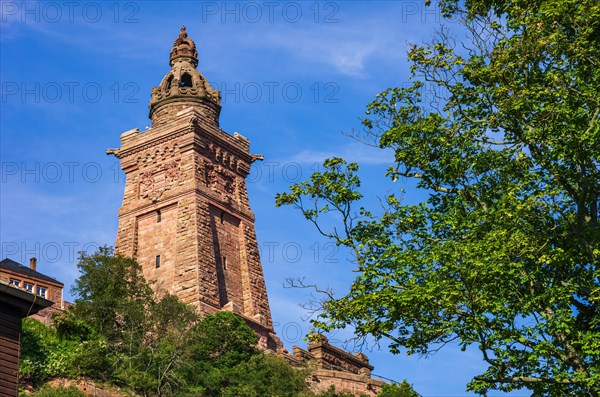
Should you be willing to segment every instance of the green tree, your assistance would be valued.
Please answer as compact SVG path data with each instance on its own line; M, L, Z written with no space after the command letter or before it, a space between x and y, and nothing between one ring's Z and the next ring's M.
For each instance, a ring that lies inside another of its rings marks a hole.
M81 347L76 362L79 374L112 381L131 388L146 395L170 396L187 386L188 381L182 373L182 368L190 367L192 330L198 321L198 317L193 308L181 302L175 297L168 294L161 297L153 293L150 285L144 278L139 265L133 259L114 254L111 248L101 247L95 254L82 254L78 264L81 274L72 290L77 296L74 306L54 321L55 327L63 339L80 341Z
M306 379L307 371L295 369L281 357L271 354L260 353L253 356L247 361L241 362L233 368L223 371L228 380L214 396L225 397L254 397L269 396L292 397L307 397L312 396L307 387Z
M340 158L326 161L323 169L276 198L277 205L295 205L325 235L354 252L359 273L346 296L327 298L317 326L329 329L354 325L359 336L370 335L391 340L390 351L427 354L448 343L478 346L488 369L470 382L467 388L483 395L490 389L508 391L527 387L536 396L600 396L600 227L598 222L600 182L600 2L589 0L474 0L465 2L442 0L440 4L445 15L459 17L470 39L458 45L443 28L429 45L413 46L409 52L413 84L406 88L392 88L380 93L367 109L362 138L395 152L395 162L387 171L392 182L402 178L415 179L417 187L427 193L427 200L418 204L406 203L402 193L388 195L381 210L359 208L361 197L358 164L348 164ZM435 101L422 101L421 94L424 83L437 88ZM322 217L335 212L343 227L327 229Z
M63 341L77 344L76 356L71 365L72 377L78 377L83 376L108 378L105 375L111 366L111 356L106 338L101 336L83 319L78 317L74 310L76 306L72 306L64 312L59 315L52 318L52 328L54 328L59 338Z
M184 304L172 295L157 296L144 278L139 265L132 259L114 254L111 249L104 247L94 254L81 256L78 266L81 274L73 289L77 296L74 306L53 321L55 328L49 328L39 323L28 345L33 360L27 364L32 368L43 368L48 361L47 356L60 358L57 362L65 364L50 374L42 373L43 380L52 375L86 376L118 384L146 396L311 396L305 380L307 372L292 368L286 361L256 350L257 336L242 318L229 312L218 312L200 319L192 306ZM69 355L62 354L62 344L70 348ZM40 351L38 347L50 344L50 348ZM43 338L47 333L53 338Z
M79 351L79 347L77 342L73 340L63 340L59 335L55 329L48 327L36 320L29 318L25 318L22 323L20 362L20 378L31 380L36 386L53 377L60 376L70 376L74 375L74 369L77 359L77 355Z
M194 332L192 349L195 361L202 363L209 363L213 367L220 368L231 367L248 360L257 353L255 346L257 342L257 337L242 318L231 313L232 312L218 312L214 315L206 316L199 322L193 331Z
M101 248L96 254L82 255L79 267L82 272L73 289L79 294L74 305L59 316L54 316L52 328L32 319L23 320L21 375L39 386L52 377L61 376L77 379L84 377L115 384L145 396L261 397L266 396L310 397L316 395L310 391L306 380L309 372L306 368L293 368L284 358L257 350L257 336L244 319L229 312L219 312L199 319L193 307L180 302L176 297L167 294L161 297L153 294L134 260L114 255L109 248ZM76 390L45 388L39 390L36 395L77 395ZM350 396L332 389L318 396ZM384 395L405 397L405 394L388 394L397 390L392 388Z
M121 355L114 370L114 378L120 382L146 395L167 396L173 396L187 388L190 383L184 371L193 364L191 345L193 341L193 335L192 330L198 321L198 316L192 307L181 302L174 296L167 294L157 301L150 304L147 308L145 326L137 331L143 335L143 340L131 350Z
M419 395L412 387L408 382L404 381L399 384L388 384L384 385L381 392L377 394L377 397L420 397Z
M306 371L293 368L281 358L256 350L257 336L242 318L229 312L220 312L204 317L195 327L191 341L191 354L193 361L189 368L190 383L196 386L190 390L202 396L212 397L229 396L299 396L310 395L306 383Z
M88 324L99 334L111 341L111 348L117 350L132 349L134 345L140 342L143 335L140 330L145 327L146 311L153 301L154 297L150 286L144 278L139 265L132 259L114 253L110 247L100 247L97 253L91 254L82 253L78 266L81 274L70 291L76 296L75 305L72 309L75 313L75 317L82 319Z

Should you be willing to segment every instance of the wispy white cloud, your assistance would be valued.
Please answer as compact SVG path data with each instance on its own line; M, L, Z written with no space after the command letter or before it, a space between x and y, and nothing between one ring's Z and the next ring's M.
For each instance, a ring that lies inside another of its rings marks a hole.
M2 15L2 35L0 35L0 42L7 42L29 38L33 35L52 42L54 46L65 46L75 48L80 54L91 53L96 53L109 55L113 58L121 58L139 61L144 60L156 61L157 46L163 45L168 49L177 31L167 31L166 26L159 30L152 24L130 24L128 29L115 29L114 23L91 23L80 18L76 18L73 23L69 23L66 17L55 23L51 23L37 15L24 17L20 8L16 14ZM111 14L105 8L104 12L106 19Z
M369 64L373 62L396 63L404 59L405 47L403 43L410 34L408 25L395 23L398 12L397 6L391 2L379 7L371 7L365 3L358 3L358 10L350 3L342 4L336 17L340 20L336 23L268 23L252 25L240 36L238 31L225 24L214 24L209 27L225 42L230 42L230 46L215 48L215 43L209 42L201 44L208 46L213 53L224 52L237 53L236 47L242 51L251 51L259 60L273 56L290 61L288 67L301 69L306 73L322 72L330 74L362 79L372 77ZM196 26L191 29L204 30L207 26ZM235 67L235 65L222 64L221 67ZM223 56L218 53L218 58L222 60ZM281 72L275 69L269 73Z
M401 59L403 51L402 46L393 44L399 42L399 32L387 30L374 20L363 20L360 28L353 25L322 25L315 29L296 30L289 26L285 26L281 31L266 35L262 38L270 45L281 49L290 57L295 58L302 62L303 67L318 64L328 66L334 73L357 78L364 78L368 76L367 63L376 57L391 59Z
M359 142L351 142L345 146L332 148L331 150L326 150L304 149L296 153L284 161L294 162L302 164L307 164L322 163L324 159L335 157L340 157L353 162L366 165L380 165L391 164L394 160L394 155L392 150L388 149L382 149L364 144Z

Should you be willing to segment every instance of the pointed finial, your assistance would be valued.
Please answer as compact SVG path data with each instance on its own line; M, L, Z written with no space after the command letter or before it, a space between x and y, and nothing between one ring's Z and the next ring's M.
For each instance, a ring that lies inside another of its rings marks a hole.
M187 59L195 68L198 63L197 57L198 55L194 41L188 37L186 30L186 26L184 25L180 27L180 32L178 38L174 42L173 48L170 54L170 64L172 67L176 59Z

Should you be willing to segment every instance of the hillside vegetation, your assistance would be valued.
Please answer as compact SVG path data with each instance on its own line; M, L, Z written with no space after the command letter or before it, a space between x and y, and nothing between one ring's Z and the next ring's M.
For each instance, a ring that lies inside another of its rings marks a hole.
M23 381L31 382L37 390L36 396L43 397L83 395L75 388L52 388L44 385L52 378L87 379L109 387L114 386L138 396L249 396L301 396L344 397L348 395L331 390L316 394L311 391L307 382L308 369L293 368L282 357L256 350L257 339L255 334L240 317L228 312L222 312L200 318L192 308L170 294L155 294L142 275L140 266L132 259L116 255L108 248L102 248L94 255L82 255L78 264L81 274L71 291L77 296L76 303L60 316L53 318L53 327L48 327L32 319L25 319L23 324L21 364L21 377ZM407 383L389 386L380 396L414 397L418 396Z

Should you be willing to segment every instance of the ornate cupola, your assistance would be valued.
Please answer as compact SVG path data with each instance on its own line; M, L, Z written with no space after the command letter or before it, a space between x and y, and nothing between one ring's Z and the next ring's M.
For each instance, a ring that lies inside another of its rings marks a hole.
M192 107L196 109L209 120L218 126L221 107L220 102L220 91L212 89L210 85L203 75L196 68L198 64L198 53L194 41L187 36L186 29L183 25L178 38L174 42L170 55L170 63L171 69L162 80L159 86L153 88L149 108L149 116L152 121L153 126L157 126L173 118L179 111Z

